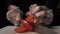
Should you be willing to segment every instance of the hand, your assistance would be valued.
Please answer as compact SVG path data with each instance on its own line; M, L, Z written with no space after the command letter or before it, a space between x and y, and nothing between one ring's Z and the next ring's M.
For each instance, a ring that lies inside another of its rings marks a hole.
M14 24L18 24L20 22L22 14L22 12L17 6L13 5L9 5L9 8L7 9L9 9L6 15L7 19L11 22L16 26L18 26Z

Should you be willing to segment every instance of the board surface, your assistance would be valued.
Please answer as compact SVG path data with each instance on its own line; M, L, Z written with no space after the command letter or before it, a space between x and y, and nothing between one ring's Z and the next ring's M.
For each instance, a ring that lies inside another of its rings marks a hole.
M29 32L21 33L17 33L13 30L17 27L11 26L7 26L1 29L0 30L0 34L39 34L41 33L33 32ZM56 32L58 34L60 34L60 26L52 26L52 30ZM43 27L42 26L42 28L43 28ZM41 29L41 28L40 27L40 29Z
M7 26L1 29L0 30L0 34L39 34L35 32L29 32L21 33L17 33L13 30L17 27L11 26Z

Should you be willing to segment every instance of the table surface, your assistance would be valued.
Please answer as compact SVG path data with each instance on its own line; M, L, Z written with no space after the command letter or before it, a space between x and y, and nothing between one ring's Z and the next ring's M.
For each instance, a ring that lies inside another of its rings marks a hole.
M21 33L17 33L13 30L17 27L11 26L7 26L1 29L0 30L0 34L39 34L35 32L29 32Z
M25 33L17 33L14 30L17 27L14 27L14 26L7 26L1 29L0 29L0 34L41 34L36 32L25 32ZM56 26L56 27L54 27L54 29L51 29L59 34L60 34L60 26L58 26L58 27ZM57 27L57 28L56 27Z

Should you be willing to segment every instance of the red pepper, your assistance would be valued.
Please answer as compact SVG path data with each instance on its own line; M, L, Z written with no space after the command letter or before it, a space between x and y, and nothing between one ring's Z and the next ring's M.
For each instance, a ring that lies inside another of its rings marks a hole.
M25 32L27 30L23 27L19 27L21 28L17 28L16 27L15 32L20 33Z
M22 22L21 22L25 28L29 31L32 31L33 30L32 26L27 22L28 21L22 20Z
M30 16L27 16L26 20L29 22L34 23L34 19L35 21L34 17Z
M33 29L32 25L30 25L34 23L34 18L32 16L29 16L26 18L26 20L22 20L21 22L23 26L19 28L17 28L15 29L16 32L25 32L25 31L32 31ZM31 24L29 23L28 22L31 22ZM27 22L27 21L29 21Z

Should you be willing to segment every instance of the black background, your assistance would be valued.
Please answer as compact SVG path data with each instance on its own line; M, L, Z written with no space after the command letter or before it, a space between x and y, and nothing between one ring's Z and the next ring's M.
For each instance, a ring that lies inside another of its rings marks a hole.
M60 13L59 11L60 11L58 8L57 10L57 6L58 0L48 0L48 4L45 0L0 0L0 28L10 25L14 25L13 24L9 22L6 18L6 14L8 10L8 8L7 10L8 5L13 4L17 6L20 6L18 7L22 10L24 14L28 11L28 9L31 4L36 4L34 3L41 5L45 5L49 8L53 10L54 18L52 24L48 25L51 26L55 26L60 25L59 23L60 21L60 15L59 17ZM25 18L25 15L24 16L23 14L23 18Z

